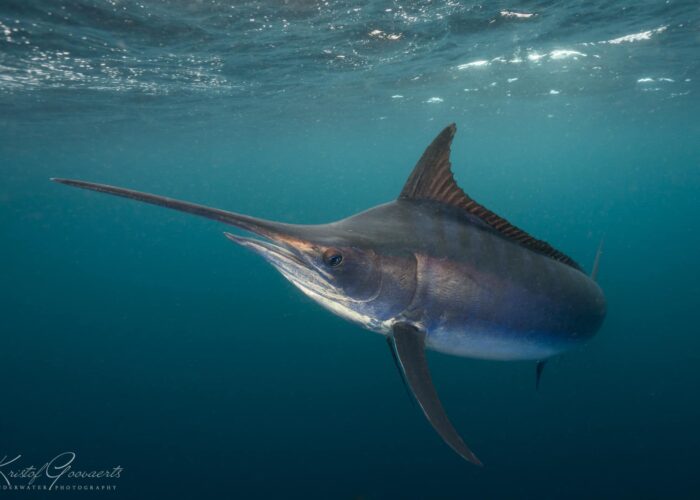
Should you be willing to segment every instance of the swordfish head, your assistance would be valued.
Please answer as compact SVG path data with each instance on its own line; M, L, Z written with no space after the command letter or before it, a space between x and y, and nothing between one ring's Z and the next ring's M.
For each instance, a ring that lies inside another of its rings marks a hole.
M382 255L367 237L348 230L340 223L316 225L303 225L280 223L155 195L107 185L75 180L53 178L55 182L166 207L223 222L252 234L252 237L224 232L227 238L261 256L302 292L337 315L375 331L387 333L389 320L405 309L413 296L415 275L411 267L412 255Z
M254 233L256 237L245 237L225 232L226 237L260 255L303 293L333 313L373 331L388 333L391 319L407 307L414 293L415 275L411 266L413 259L411 254L401 255L382 254L372 242L346 231L338 224L329 224L308 226L273 223L258 220L257 227L249 226L245 229Z

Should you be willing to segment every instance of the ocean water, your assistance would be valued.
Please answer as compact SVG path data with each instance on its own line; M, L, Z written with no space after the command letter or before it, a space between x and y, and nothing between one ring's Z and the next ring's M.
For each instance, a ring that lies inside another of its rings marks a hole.
M0 497L121 498L489 499L700 498L700 340L697 327L700 169L700 12L696 1L487 2L179 1L1 0L0 5L0 377L0 470L41 465L66 452L76 453L71 470L122 470L117 477L94 479L59 478L56 485L113 485L114 491L16 491L3 487L28 483L28 479L0 476ZM171 211L49 183L49 177L69 177L124 186L281 221L311 224L335 220L396 197L417 159L436 134L451 121L458 125L451 161L459 184L476 200L591 268L598 241L606 240L599 279L608 300L608 316L600 333L584 347L550 361L536 393L533 363L480 361L428 353L434 381L452 421L486 466L469 465L446 446L407 397L383 340L320 309L256 256L223 238L224 225ZM41 473L35 485L51 483Z

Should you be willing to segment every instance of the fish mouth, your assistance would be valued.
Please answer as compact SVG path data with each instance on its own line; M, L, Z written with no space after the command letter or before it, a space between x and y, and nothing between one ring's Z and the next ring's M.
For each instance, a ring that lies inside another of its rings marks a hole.
M311 257L305 253L312 249L314 246L302 239L297 238L285 233L278 233L266 231L264 233L255 231L257 237L244 237L227 232L223 233L228 239L258 254L279 271L282 275L305 293L311 292L314 294L338 301L343 299L343 296L337 293L332 282L332 277L324 270L313 264Z
M258 238L254 238L239 236L228 232L224 232L226 238L246 248L250 249L261 256L276 267L281 266L307 267L308 265L302 258L298 251L291 245L284 245L275 242L270 235L270 241Z

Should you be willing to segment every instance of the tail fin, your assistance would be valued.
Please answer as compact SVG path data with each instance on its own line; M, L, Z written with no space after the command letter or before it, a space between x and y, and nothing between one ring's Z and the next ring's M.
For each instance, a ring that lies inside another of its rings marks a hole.
M598 275L601 256L603 252L603 244L605 240L601 239L596 254L591 274L591 278L595 281L597 280L597 275Z

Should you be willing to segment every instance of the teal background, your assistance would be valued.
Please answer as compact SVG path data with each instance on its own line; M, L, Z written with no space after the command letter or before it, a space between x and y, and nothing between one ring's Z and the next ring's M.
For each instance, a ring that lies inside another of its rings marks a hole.
M0 3L0 155L0 388L0 457L23 454L23 462L41 464L64 450L76 451L80 468L125 467L116 492L95 497L248 498L698 498L700 342L697 335L700 165L698 10L694 2L476 4L371 2L348 4L250 2L238 4L167 2L77 2L66 6L34 0ZM599 240L606 238L599 280L607 296L609 315L599 335L587 346L548 363L540 392L535 392L533 364L489 362L429 354L434 380L450 417L486 467L469 466L445 446L407 398L382 338L336 318L304 297L260 259L224 239L222 224L50 183L53 176L116 184L271 219L300 223L329 222L394 198L426 145L450 121L458 124L452 158L456 179L469 194L499 214L559 248L590 269ZM561 49L581 51L579 58L528 60L527 55ZM601 42L666 26L645 39L614 43ZM403 35L393 42L370 34L374 29ZM533 18L509 18L502 10L537 13ZM485 59L487 66L458 70L458 65ZM493 61L521 54L522 64Z

